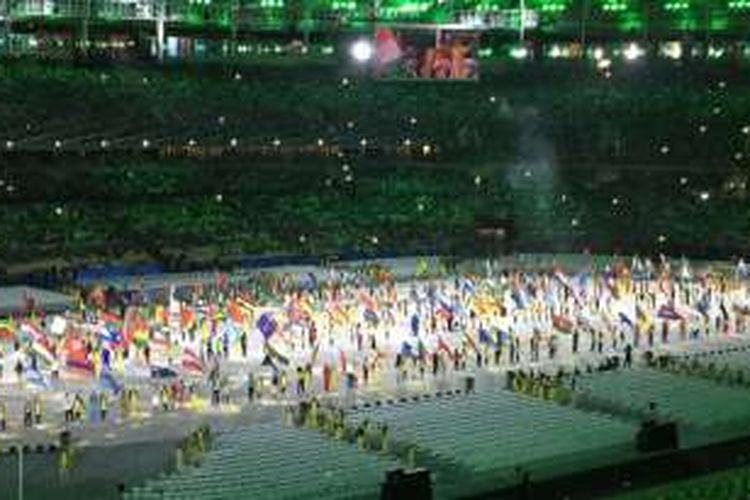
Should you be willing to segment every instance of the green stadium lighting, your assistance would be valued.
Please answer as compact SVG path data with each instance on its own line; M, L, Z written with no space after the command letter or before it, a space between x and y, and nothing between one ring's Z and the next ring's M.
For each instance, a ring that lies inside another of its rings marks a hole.
M664 4L664 9L671 12L682 11L688 10L690 8L690 4L688 2L680 1L676 1L674 2L668 2Z
M614 0L608 0L600 7L604 12L611 13L617 13L624 12L628 10L628 6L627 2Z

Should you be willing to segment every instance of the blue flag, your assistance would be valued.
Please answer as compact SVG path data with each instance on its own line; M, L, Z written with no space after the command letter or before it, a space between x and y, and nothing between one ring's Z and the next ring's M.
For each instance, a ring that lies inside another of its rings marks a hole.
M256 325L258 329L262 334L267 341L275 332L277 328L277 324L271 313L264 313L259 318Z

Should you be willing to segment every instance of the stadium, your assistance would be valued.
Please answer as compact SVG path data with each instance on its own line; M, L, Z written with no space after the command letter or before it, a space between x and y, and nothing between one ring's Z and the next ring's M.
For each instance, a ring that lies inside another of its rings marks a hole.
M379 0L0 0L0 499L664 499L741 499L750 496L750 302L748 173L750 156L750 3L743 0Z

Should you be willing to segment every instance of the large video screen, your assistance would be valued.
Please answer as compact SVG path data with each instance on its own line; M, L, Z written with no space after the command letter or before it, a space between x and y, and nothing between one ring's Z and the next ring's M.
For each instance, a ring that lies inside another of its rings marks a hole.
M474 80L478 78L478 66L479 32L439 28L409 28L378 27L375 31L374 42L374 70L376 77L386 79L435 80Z

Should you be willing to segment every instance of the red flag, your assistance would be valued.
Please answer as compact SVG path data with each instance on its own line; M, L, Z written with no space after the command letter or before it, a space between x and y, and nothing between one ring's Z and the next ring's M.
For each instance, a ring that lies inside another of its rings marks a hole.
M442 337L438 337L438 351L442 351L446 352L451 360L453 360L453 358L454 354L452 349L446 344Z
M185 370L201 373L204 371L204 367L202 361L192 349L186 347L183 351L182 360L182 365Z
M399 59L402 55L402 51L397 39L393 32L388 28L381 27L376 30L375 37L375 59L378 65L387 65Z
M574 325L572 320L564 316L560 315L552 314L552 323L554 328L563 333L567 334L572 332Z

